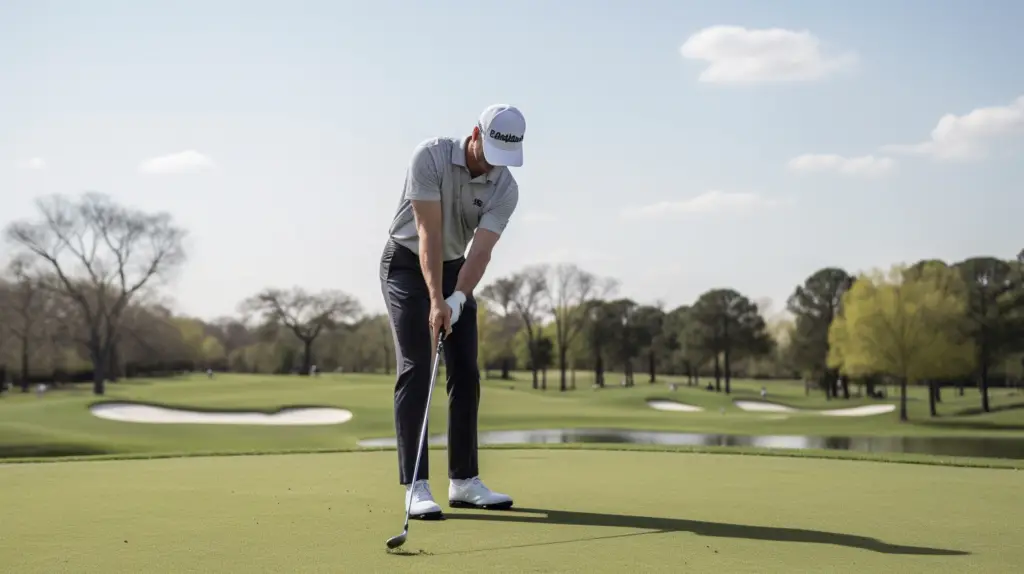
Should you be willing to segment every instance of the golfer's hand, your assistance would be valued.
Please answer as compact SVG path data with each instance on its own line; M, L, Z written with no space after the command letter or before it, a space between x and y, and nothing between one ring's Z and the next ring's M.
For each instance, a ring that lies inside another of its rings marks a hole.
M451 311L451 318L450 322L453 327L458 321L467 298L465 294L459 291L455 291L452 295L447 298L446 302Z
M432 336L434 339L434 346L436 347L438 333L442 333L446 336L451 333L452 314L452 310L445 300L440 301L432 302L430 311L429 320Z

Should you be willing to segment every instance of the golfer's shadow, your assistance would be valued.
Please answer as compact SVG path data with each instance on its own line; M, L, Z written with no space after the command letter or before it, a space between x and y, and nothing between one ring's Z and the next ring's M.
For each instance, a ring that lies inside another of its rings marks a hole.
M804 529L734 524L681 519L524 508L515 508L505 512L470 513L458 512L446 513L447 520L470 520L524 523L593 526L641 529L649 531L571 540L522 545L517 547L543 546L588 540L617 538L660 533L689 532L700 536L781 542L796 542L834 545L888 554L935 556L961 556L971 554L964 551L890 544L871 537ZM498 548L488 548L483 550L494 550Z

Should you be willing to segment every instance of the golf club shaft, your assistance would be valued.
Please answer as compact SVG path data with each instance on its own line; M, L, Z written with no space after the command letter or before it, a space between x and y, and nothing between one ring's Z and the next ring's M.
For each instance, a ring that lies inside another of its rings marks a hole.
M428 392L419 439L415 464L412 477L411 487L414 487L418 477L419 469L427 433L430 404L432 399L432 393L435 386L442 350L442 337L439 337ZM406 509L405 528L408 529L409 518L411 510L412 498L411 492L407 498Z

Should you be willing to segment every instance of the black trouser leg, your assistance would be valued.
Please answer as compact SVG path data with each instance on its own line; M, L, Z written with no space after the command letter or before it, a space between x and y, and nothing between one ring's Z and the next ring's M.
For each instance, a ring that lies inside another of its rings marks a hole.
M416 253L389 241L381 260L381 283L395 342L397 380L395 386L394 405L400 484L411 483L416 460L416 450L426 405L435 355L429 328L429 295ZM444 345L449 402L449 473L451 478L468 478L477 475L477 415L479 400L479 371L476 363L477 353L476 303L470 298L465 305L461 317ZM463 259L445 262L443 273L443 292L447 297L454 289ZM429 479L428 450L425 443L417 478Z
M478 411L480 396L480 376L477 362L478 354L477 306L474 298L468 297L458 321L453 327L451 333L444 343L445 362L447 374L447 390L449 402L448 447L449 477L455 479L471 478L478 475L477 436ZM444 276L444 289L446 297L453 292L462 260L450 274L446 265Z
M406 485L411 483L417 456L416 452L429 389L433 355L429 325L429 295L415 254L389 241L381 260L381 283L395 344L397 378L394 390L394 411L400 484ZM429 458L426 442L421 457L420 471L417 475L418 479L429 479Z

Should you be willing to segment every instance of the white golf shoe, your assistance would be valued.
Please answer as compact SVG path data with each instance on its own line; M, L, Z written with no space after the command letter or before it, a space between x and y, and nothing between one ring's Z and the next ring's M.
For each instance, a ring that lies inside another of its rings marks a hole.
M489 510L505 510L511 508L513 504L512 498L508 495L491 491L477 476L466 480L452 479L449 488L449 506L455 508L477 508Z
M443 517L442 509L434 500L433 496L430 490L429 483L425 480L418 480L411 485L406 487L406 495L405 502L409 505L411 496L410 518L429 520L435 520Z

